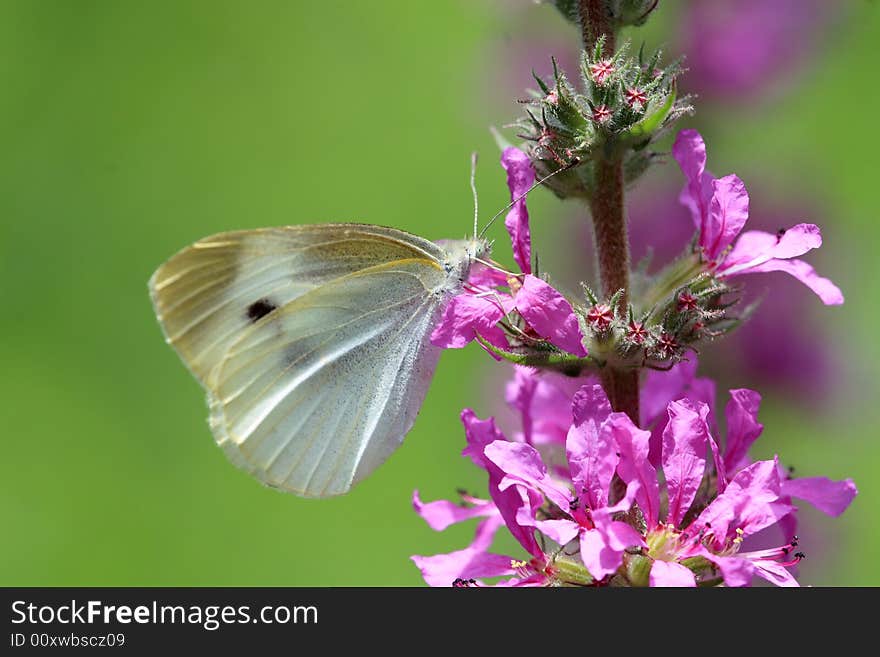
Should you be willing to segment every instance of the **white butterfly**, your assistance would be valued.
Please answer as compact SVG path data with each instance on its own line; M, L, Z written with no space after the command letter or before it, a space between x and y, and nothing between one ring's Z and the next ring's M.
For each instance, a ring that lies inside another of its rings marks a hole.
M202 239L169 259L152 276L149 287L156 314L167 339L207 391L212 433L233 462L270 486L308 497L341 495L376 469L400 444L412 426L426 393L441 350L428 340L447 302L461 290L475 260L489 251L488 243L478 238L439 245L401 230L366 224L324 224L229 232Z

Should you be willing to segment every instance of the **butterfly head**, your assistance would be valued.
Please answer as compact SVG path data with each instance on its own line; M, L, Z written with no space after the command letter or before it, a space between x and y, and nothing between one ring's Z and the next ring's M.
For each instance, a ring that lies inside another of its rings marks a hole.
M473 266L478 260L489 253L491 244L486 240L481 238L472 238L464 240L444 241L443 245L445 254L442 264L451 285L457 288L466 282Z

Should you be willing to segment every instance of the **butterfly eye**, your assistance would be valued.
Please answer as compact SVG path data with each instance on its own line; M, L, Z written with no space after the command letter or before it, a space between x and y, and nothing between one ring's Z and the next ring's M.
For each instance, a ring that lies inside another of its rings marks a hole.
M278 307L275 303L266 298L262 298L248 306L246 312L247 318L253 323L255 323Z

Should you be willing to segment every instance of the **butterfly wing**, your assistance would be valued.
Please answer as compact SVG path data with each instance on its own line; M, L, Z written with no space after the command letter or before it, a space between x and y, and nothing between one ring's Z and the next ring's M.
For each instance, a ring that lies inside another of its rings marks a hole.
M322 224L230 232L207 237L184 249L159 267L150 280L149 287L155 311L167 339L199 381L210 389L210 373L220 363L231 343L257 320L316 287L332 280L382 263L413 258L436 260L443 256L438 246L417 236L386 227L356 224Z
M267 484L308 497L340 495L379 466L400 443L413 424L427 390L440 352L427 339L449 294L448 275L441 264L443 252L434 244L399 231L372 226L330 225L226 234L205 239L174 257L159 270L151 283L156 310L169 341L208 390L212 432L233 462Z
M414 260L378 266L316 288L285 306L278 315L253 327L232 346L216 373L216 383L210 395L212 430L232 460L267 484L311 498L342 494L380 465L401 442L411 427L423 401L440 352L426 338L435 323L442 299L427 289L438 272L429 261Z

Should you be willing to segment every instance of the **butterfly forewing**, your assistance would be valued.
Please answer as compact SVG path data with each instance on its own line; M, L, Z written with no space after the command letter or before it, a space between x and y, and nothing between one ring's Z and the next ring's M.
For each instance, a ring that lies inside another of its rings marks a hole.
M431 259L441 257L442 251L428 240L386 227L355 224L308 225L223 233L203 239L175 255L159 268L149 283L155 310L167 339L200 382L207 386L212 369L220 362L229 346L242 332L259 319L317 286L337 278L378 264L416 257Z

